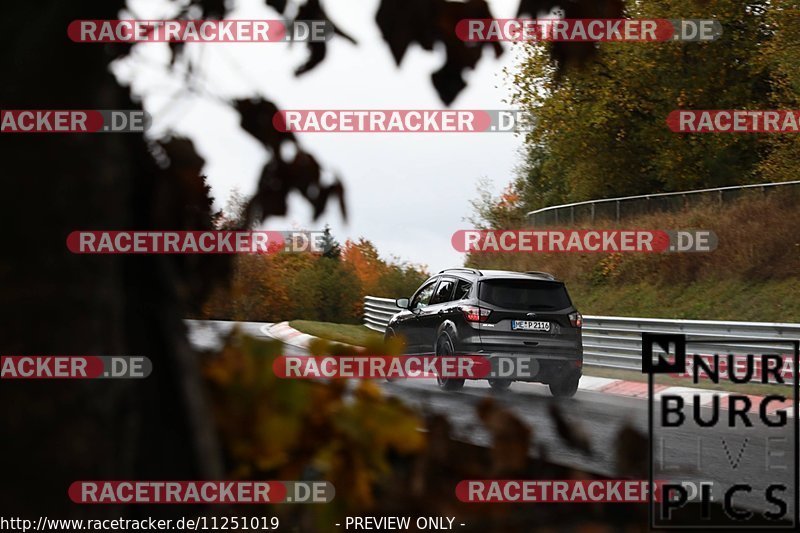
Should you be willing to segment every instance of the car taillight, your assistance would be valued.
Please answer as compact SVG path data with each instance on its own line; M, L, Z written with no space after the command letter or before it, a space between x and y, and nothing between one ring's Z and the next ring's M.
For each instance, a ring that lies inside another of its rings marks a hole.
M572 326L576 328L582 328L583 323L583 319L582 315L578 312L574 312L569 315L570 321Z
M472 322L485 322L488 318L491 312L489 309L482 308L477 306L461 306L461 310L463 313L467 321Z

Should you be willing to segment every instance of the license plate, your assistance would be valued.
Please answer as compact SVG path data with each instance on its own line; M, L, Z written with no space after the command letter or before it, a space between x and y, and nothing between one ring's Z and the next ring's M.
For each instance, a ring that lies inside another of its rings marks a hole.
M549 332L551 328L550 322L544 321L535 321L513 320L512 323L512 330L536 331Z

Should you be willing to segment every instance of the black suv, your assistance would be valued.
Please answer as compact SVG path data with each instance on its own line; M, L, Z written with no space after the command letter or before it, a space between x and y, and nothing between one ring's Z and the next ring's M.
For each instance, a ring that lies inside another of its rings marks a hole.
M404 298L396 300L396 305L404 310L393 316L386 329L386 337L400 336L406 341L406 354L423 355L483 355L495 364L501 358L528 358L532 376L521 380L546 383L555 397L572 397L577 390L582 371L583 355L581 330L583 317L575 308L563 283L544 272L518 272L454 268L442 271L425 282L410 299ZM446 390L457 390L464 386L464 379L438 379L439 386ZM488 379L493 389L503 390L510 386L512 379Z

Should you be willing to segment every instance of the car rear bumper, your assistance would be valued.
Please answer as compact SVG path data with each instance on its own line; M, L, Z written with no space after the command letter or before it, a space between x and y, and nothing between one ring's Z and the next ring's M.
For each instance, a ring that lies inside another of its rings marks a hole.
M539 353L499 352L488 352L481 350L471 352L471 354L486 357L491 362L492 376L496 379L510 379L514 381L520 381L550 383L551 381L560 380L571 374L582 375L583 359L582 350L565 353Z

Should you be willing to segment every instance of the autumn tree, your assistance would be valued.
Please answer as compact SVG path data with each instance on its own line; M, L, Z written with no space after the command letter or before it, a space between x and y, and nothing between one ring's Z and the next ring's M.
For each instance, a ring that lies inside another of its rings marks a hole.
M775 2L726 0L710 3L687 0L644 0L627 3L627 15L634 18L717 19L723 24L723 35L713 42L600 43L584 68L561 71L549 51L553 44L541 43L526 44L526 57L513 78L516 103L534 114L537 126L525 138L526 159L514 188L526 199L526 209L589 199L747 183L759 180L759 158L769 141L760 135L703 135L675 134L666 127L665 118L674 109L770 108L773 104L769 88L775 66L760 60L771 40L790 39L791 17L779 15ZM783 54L783 59L775 58L788 74L793 55Z
M369 295L374 295L381 277L387 272L388 268L386 264L380 257L377 249L372 242L361 237L358 241L346 240L342 256L343 260L351 266L359 279L364 292Z
M352 266L361 283L364 294L373 296L394 298L408 296L412 294L428 276L427 270L422 266L404 262L395 257L385 260L380 257L377 249L371 241L362 238L357 241L347 241L344 248L343 259Z
M485 229L496 228L510 228L523 226L528 203L524 196L524 191L528 189L527 181L518 177L514 182L506 186L500 195L495 197L492 192L492 183L486 180L481 180L478 185L478 197L470 201L474 214L468 219L477 228Z
M793 0L774 0L765 17L765 24L773 36L763 47L758 61L763 68L770 70L769 88L772 108L797 110L800 106L800 6ZM800 136L793 134L786 135L771 135L766 139L767 151L759 166L759 170L765 181L777 182L797 179L797 170L800 166Z
M395 298L411 296L416 290L429 276L428 272L424 266L396 261L390 264L390 268L384 273L379 280L375 290L371 295L380 297Z
M326 224L321 241L322 255L327 258L339 260L341 256L341 246L332 234L330 227Z
M322 256L317 259L308 267L298 272L289 288L289 293L296 318L341 323L357 323L361 321L362 297L361 284L352 267L338 259Z

